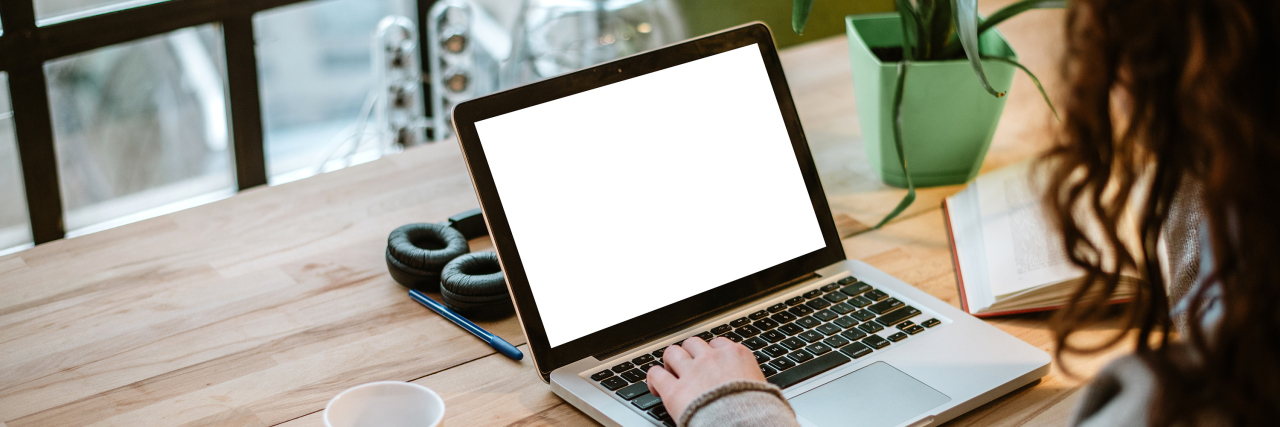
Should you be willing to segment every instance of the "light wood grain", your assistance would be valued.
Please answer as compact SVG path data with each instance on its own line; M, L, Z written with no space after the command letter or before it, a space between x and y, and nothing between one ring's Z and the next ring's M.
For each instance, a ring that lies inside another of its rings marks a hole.
M156 425L317 426L326 400L345 388L376 380L414 381L435 389L447 400L447 425L590 425L594 422L555 396L535 375L529 362L511 362L461 330L409 300L387 274L382 256L387 232L406 222L435 222L478 205L456 145L448 142L414 149L370 163L276 187L254 189L213 204L0 257L0 427L106 425ZM957 306L955 282L938 203L960 187L922 189L916 205L882 230L869 230L904 193L879 182L867 164L858 127L845 41L838 38L792 48L781 57L847 252ZM1061 425L1084 377L1067 377L1057 364L1043 381L999 399L952 422L956 425ZM1051 142L1052 117L1028 79L1018 76L984 168L990 170L1034 155ZM1022 59L1052 89L1061 52L1062 12L1034 12L1001 26ZM1042 349L1053 348L1045 314L1033 314L989 320L992 324ZM514 317L478 322L518 346L526 342ZM1069 361L1084 376L1095 372L1112 354ZM1086 340L1123 332L1106 323L1084 334ZM987 14L1003 2L982 2ZM489 248L488 239L476 239L474 247Z

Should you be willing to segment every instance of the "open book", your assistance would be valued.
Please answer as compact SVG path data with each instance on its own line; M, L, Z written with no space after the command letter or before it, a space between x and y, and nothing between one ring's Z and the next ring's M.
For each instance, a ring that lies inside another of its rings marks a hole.
M964 190L943 200L943 210L954 260L962 309L976 316L985 317L1054 309L1064 305L1083 279L1083 271L1071 264L1063 250L1060 236L1049 223L1041 199L1043 178L1033 175L1030 161L1020 163L981 175ZM1131 300L1136 285L1141 280L1134 274L1122 274L1120 287L1112 302Z

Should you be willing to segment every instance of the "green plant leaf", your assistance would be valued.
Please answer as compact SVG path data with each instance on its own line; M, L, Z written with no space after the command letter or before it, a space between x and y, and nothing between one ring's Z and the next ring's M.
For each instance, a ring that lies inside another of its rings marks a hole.
M922 25L920 16L909 0L895 0L900 14L901 27L903 32L902 40L903 60L913 60L917 57L916 52L917 47L922 40L920 36Z
M1038 78L1027 68L1013 58L997 56L982 56L982 59L998 61L1007 63L1021 70L1028 75L1038 89L1044 100L1054 114L1055 117L1060 123L1061 119L1050 99Z
M902 130L903 126L902 117L903 94L907 72L910 62L905 60L898 62L896 87L894 97L894 107L892 111L894 143L907 184L907 193L897 206L877 224L873 228L878 229L898 216L916 200L916 193L909 169L902 138Z
M1037 9L1058 9L1066 7L1066 0L1022 0L1003 8L991 15L983 22L978 26L977 33L981 34L998 24L1010 18L1028 10Z
M997 97L1001 97L1005 94L996 90L990 85L981 62L977 27L978 23L977 0L952 0L957 33L963 49L982 85L988 92Z
M793 0L793 9L792 20L793 30L797 35L802 35L811 11L814 0Z
M920 59L927 60L937 60L944 59L947 47L954 35L954 22L952 18L951 0L925 0L933 3L931 10L927 13L922 13L922 19L926 23L925 28L922 32L923 37L926 41L921 43L926 45L925 50Z

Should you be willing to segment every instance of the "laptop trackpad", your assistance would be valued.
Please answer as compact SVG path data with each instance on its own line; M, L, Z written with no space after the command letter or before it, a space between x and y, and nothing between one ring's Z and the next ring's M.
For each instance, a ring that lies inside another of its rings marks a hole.
M915 418L929 410L949 401L949 397L898 370L885 362L877 362L790 399L791 404L799 416L818 426L838 426L855 424L861 427L892 427Z

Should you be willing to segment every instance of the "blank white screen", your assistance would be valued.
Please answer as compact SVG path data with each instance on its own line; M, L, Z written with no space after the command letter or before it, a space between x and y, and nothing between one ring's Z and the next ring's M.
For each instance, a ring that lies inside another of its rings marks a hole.
M477 122L476 128L552 348L821 248L825 244L758 46L752 45Z

